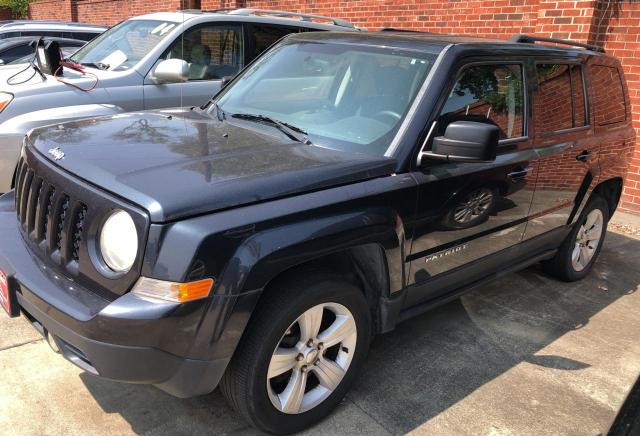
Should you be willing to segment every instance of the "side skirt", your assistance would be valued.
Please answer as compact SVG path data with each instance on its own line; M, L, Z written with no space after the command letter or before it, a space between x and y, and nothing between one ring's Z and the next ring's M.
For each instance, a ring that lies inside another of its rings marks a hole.
M571 230L571 226L563 226L523 242L440 275L421 283L406 288L392 298L381 298L380 305L380 313L381 319L380 334L393 330L396 324L447 303L484 284L507 274L521 270L538 262L552 258L556 253L559 246Z

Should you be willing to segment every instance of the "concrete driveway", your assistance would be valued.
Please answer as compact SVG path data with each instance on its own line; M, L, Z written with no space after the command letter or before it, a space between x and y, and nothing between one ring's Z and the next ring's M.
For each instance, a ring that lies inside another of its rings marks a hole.
M640 263L640 237L610 232L595 271L583 282L568 284L554 281L533 268L503 278L441 308L400 325L394 332L375 339L365 369L347 398L331 417L307 433L312 434L449 434L524 435L557 434L594 435L606 431L640 371ZM84 373L54 353L24 319L11 320L0 314L0 428L4 434L239 434L254 433L239 416L227 407L218 391L201 398L179 400L151 387L121 384L102 380Z

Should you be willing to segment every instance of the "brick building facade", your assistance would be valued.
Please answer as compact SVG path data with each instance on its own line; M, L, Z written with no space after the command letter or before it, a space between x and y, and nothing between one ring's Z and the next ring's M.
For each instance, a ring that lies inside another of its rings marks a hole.
M611 54L620 58L625 68L635 128L640 136L640 2L636 0L391 0L352 0L348 2L331 0L95 0L41 0L30 3L30 17L36 19L56 19L111 24L132 16L153 11L169 11L186 8L216 9L222 7L244 7L286 10L319 14L348 19L356 25L373 30L384 27L405 28L415 30L507 38L516 33L526 33L559 38L568 38L602 46ZM640 213L640 140L631 162L621 205L626 210Z

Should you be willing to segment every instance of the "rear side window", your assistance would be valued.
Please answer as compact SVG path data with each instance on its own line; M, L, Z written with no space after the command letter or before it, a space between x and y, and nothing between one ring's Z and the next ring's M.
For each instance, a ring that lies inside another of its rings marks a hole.
M582 67L581 65L560 64L538 64L536 67L538 86L534 96L534 108L536 128L540 133L548 133L587 125L588 116L586 108Z
M275 26L256 24L251 27L251 36L253 40L253 52L251 58L258 56L261 53L281 38L291 33L298 33L299 29L297 28L289 28L281 26Z
M499 139L505 139L516 138L524 136L524 93L522 69L521 65L509 65L497 64L495 65L485 65L471 66L464 69L450 93L441 112L438 122L438 134L442 135L449 123L462 120L482 122L493 124L499 127L500 133Z
M596 65L590 67L591 73L591 82L595 91L595 114L596 124L600 126L621 122L626 120L626 109L624 91L621 78L618 69L613 67Z

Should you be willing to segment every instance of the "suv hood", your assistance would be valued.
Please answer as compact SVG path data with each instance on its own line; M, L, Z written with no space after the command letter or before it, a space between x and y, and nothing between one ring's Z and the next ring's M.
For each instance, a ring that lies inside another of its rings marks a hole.
M44 156L62 168L95 185L143 207L148 211L153 222L163 222L200 214L391 174L395 168L395 159L339 151L293 142L274 128L240 120L220 121L198 110L177 109L164 111L132 113L70 122L31 131L28 137L31 144ZM50 151L59 147L58 153Z

